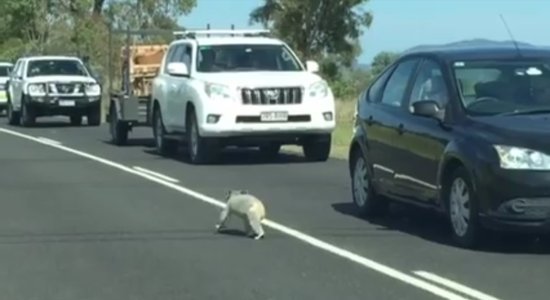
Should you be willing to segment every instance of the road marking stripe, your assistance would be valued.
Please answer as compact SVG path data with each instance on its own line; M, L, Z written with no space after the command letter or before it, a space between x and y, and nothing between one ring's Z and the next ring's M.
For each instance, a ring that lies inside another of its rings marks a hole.
M445 299L454 300L468 300L468 299L430 283L364 257L333 245L306 234L272 221L268 220L262 221L266 226L286 234L311 245L319 249L325 250L336 255L354 262L373 270L441 297ZM168 182L148 174L142 173L126 166L88 153L61 145L57 145L44 142L35 137L10 130L0 128L0 132L2 132L40 143L93 160L106 165L119 169L128 173L134 174L158 183L165 186L202 201L221 208L225 207L225 203L205 195L170 182Z
M499 299L484 293L461 284L429 272L423 271L415 271L414 273L421 277L445 286L451 289L474 298L481 300L499 300Z
M62 143L58 141L44 137L38 137L38 139L46 143L56 145L61 145Z
M133 166L133 170L134 169L143 173L158 177L159 178L170 182L177 183L179 182L179 180L165 175L154 171L139 167L140 166Z

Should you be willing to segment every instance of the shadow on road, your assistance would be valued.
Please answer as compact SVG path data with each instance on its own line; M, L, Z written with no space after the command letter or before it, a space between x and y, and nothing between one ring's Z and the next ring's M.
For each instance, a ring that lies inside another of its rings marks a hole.
M149 241L178 241L228 239L237 237L246 239L250 239L242 231L227 229L222 232L218 233L213 230L185 230L167 230L145 231L122 231L90 232L49 233L42 233L0 234L0 245L36 244L59 243L91 243L114 242L129 242L133 241L138 242ZM282 236L271 235L270 238L277 238Z
M238 149L228 148L220 152L215 162L209 164L214 166L225 165L252 165L275 164L306 163L308 163L303 157L295 154L281 152L277 157L270 157L262 155L258 150L253 148L249 149ZM175 155L167 156L166 157L183 163L190 164L186 147L182 147ZM151 155L162 156L154 149L145 149L144 152Z
M128 139L127 143L124 145L116 145L110 140L100 139L100 141L104 143L112 146L121 147L141 147L152 148L155 146L153 138L131 138L133 139Z
M410 235L418 237L431 242L453 247L457 247L453 242L451 238L450 226L445 217L427 210L403 204L392 204L390 211L385 217L372 218L366 219L358 215L353 203L333 203L332 208L339 213L367 221L372 224L380 226L378 230L398 231ZM550 241L536 236L532 236L491 232L485 236L483 241L477 251L494 253L509 254L550 254Z

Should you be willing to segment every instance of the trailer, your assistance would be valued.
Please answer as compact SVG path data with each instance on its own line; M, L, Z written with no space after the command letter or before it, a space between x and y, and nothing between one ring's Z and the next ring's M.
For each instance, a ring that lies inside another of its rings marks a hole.
M112 143L116 145L123 145L127 143L128 136L134 127L146 127L151 125L151 83L157 75L168 44L148 43L147 38L152 36L169 35L177 35L178 32L166 30L116 30L109 28L109 105L106 120L108 122ZM114 35L125 35L125 43L120 49L120 75L115 75L115 68L113 60Z

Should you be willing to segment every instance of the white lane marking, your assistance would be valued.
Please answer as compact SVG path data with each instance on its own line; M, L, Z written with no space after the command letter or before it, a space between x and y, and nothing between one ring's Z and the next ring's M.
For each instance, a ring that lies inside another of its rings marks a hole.
M133 166L133 170L134 169L140 172L154 176L169 182L178 183L179 181L179 180L165 175L154 171L139 167L140 166Z
M468 300L468 299L423 280L417 278L349 251L338 247L278 223L268 220L262 221L266 226L286 234L313 246L354 262L373 270L433 294L445 299L454 300ZM132 174L137 175L178 191L189 196L221 208L225 207L225 203L205 195L181 186L135 170L118 163L87 153L61 145L57 145L46 143L35 137L10 130L0 128L0 132L2 132L33 141L55 148L87 158Z
M46 143L56 145L61 145L62 143L58 141L44 137L38 137L38 139Z
M445 286L451 289L474 298L481 300L499 300L499 299L484 293L461 284L429 272L423 271L415 271L414 273L419 276L431 281Z

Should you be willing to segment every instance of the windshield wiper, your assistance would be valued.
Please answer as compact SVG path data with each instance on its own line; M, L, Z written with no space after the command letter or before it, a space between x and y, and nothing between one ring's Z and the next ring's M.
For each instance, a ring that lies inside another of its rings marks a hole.
M523 115L542 114L549 114L550 112L550 108L537 108L539 109L534 109L518 110L510 112L507 112L503 113L497 115L501 116L506 116Z

